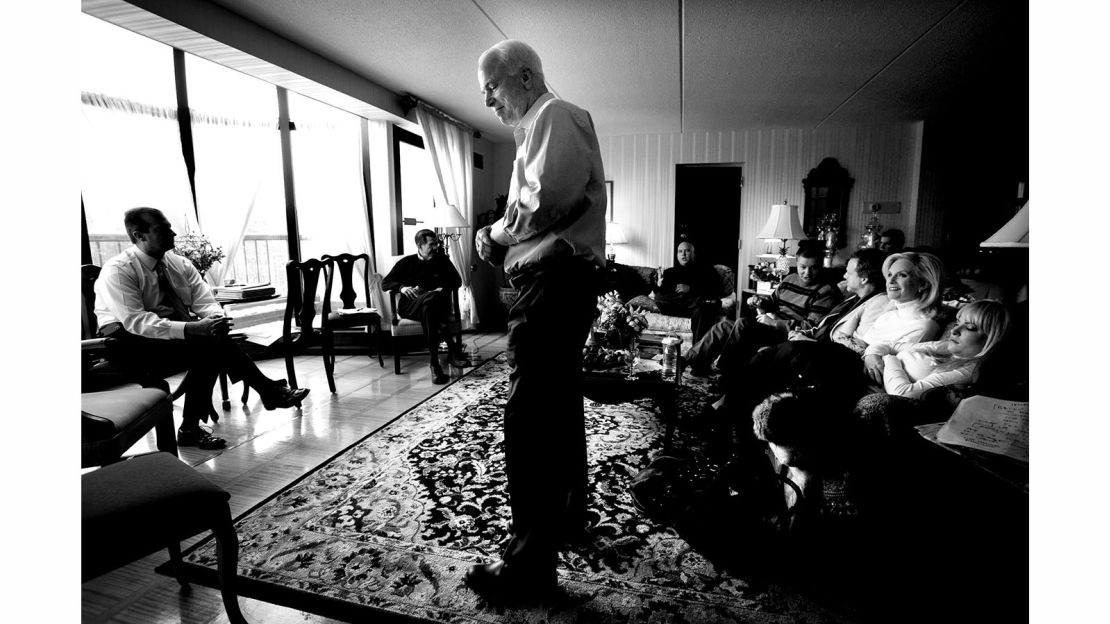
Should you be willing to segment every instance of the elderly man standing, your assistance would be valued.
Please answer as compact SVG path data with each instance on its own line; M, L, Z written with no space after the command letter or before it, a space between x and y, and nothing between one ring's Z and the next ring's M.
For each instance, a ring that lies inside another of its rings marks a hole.
M500 221L477 232L475 242L480 258L502 264L519 295L508 314L508 357L511 365L509 394L504 415L505 459L512 518L512 536L499 562L474 566L467 575L467 585L490 602L534 601L552 593L557 585L557 555L567 537L583 529L587 468L582 382L582 348L595 312L603 257L606 204L603 167L592 117L585 111L548 93L539 57L531 47L519 41L504 40L482 53L478 63L478 77L485 101L502 123L513 127L516 149L505 215Z
M232 325L190 261L173 253L175 233L163 213L155 208L142 207L129 210L124 215L124 226L133 245L105 263L95 284L95 310L100 335L112 337L106 355L111 364L141 379L161 378L178 370L183 361L187 366L183 420L178 432L178 445L208 449L225 448L226 441L201 428L199 422L206 419L211 406L214 384L221 368L235 381L243 380L258 392L266 409L285 408L298 404L309 392L307 388L291 389L281 382L268 379L227 335Z

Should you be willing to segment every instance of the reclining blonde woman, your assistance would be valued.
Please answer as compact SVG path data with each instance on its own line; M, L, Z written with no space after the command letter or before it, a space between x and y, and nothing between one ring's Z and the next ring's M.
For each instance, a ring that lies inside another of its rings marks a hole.
M969 384L974 381L979 366L1006 336L1010 327L1009 313L1001 302L994 300L979 300L962 307L957 314L957 322L946 340L908 344L876 344L871 354L881 360L881 381L887 393L917 399L925 392L937 387Z

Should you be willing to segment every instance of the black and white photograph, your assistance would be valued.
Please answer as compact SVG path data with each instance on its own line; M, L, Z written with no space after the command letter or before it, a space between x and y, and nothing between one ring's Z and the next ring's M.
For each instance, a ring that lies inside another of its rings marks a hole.
M9 289L14 446L8 531L18 546L15 621L79 621L85 624L582 623L880 623L1096 621L1104 585L1103 430L1098 357L1104 352L1101 235L1110 225L1096 192L1105 173L1104 10L1073 3L946 0L77 0L19 9L6 24L7 103L10 237L29 287ZM1030 246L1035 194L1038 248Z

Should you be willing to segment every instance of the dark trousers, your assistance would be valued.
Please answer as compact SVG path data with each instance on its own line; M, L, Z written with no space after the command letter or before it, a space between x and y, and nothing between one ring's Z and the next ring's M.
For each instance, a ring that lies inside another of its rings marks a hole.
M553 575L563 535L584 518L587 484L587 464L583 396L582 350L596 311L599 273L593 265L576 257L543 261L514 276L512 283L521 292L509 311L507 353L511 368L509 393L504 416L505 456L513 534L502 558L512 566L529 572Z
M736 321L724 320L713 325L700 340L697 340L686 356L691 363L709 365L717 358L719 368L723 371L744 366L760 348L773 345L785 341L787 336L781 329L760 323L751 319L741 318Z
M233 382L244 381L261 394L270 391L274 381L267 378L233 341L227 337L213 338L190 336L183 340L164 340L144 338L119 329L110 335L114 339L108 343L107 356L109 363L145 385L164 385L163 378L184 370L188 371L184 380L185 396L182 429L196 428L201 420L207 420L212 404L213 387L221 369Z
M431 364L435 367L439 366L438 355L439 345L442 339L446 337L453 348L460 346L451 343L450 335L447 329L447 322L452 312L452 305L451 292L446 290L427 292L412 298L401 295L398 302L398 312L402 318L421 322L429 351Z
M655 302L662 314L691 318L692 340L697 341L703 337L722 314L721 303L716 300L706 300L690 293L676 294L666 295L656 295Z

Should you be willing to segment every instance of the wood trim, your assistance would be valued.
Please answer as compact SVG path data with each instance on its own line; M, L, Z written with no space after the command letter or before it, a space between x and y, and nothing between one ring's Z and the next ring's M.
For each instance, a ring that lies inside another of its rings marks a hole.
M297 220L294 182L292 164L290 125L288 97L288 93L286 89L280 86L276 88L278 101L280 140L282 158L284 187L286 200L286 214L289 250L289 259L296 261L301 261L299 245L299 230Z
M177 105L177 115L182 153L187 171L195 217L199 225L200 219L196 196L195 173L195 159L193 137L191 130L191 113L188 101L185 56L182 50L173 48L173 59Z
M390 227L391 255L401 255L403 247L403 217L401 183L401 169L399 145L402 142L424 149L423 138L394 124L392 136L392 147L394 167L394 186L395 200L390 217Z
M369 271L377 271L375 258L376 246L373 212L372 178L370 168L371 161L370 157L369 132L369 124L365 118L360 118L360 141L361 171L363 180L366 204L367 219L369 228L370 248L369 254L370 262Z

